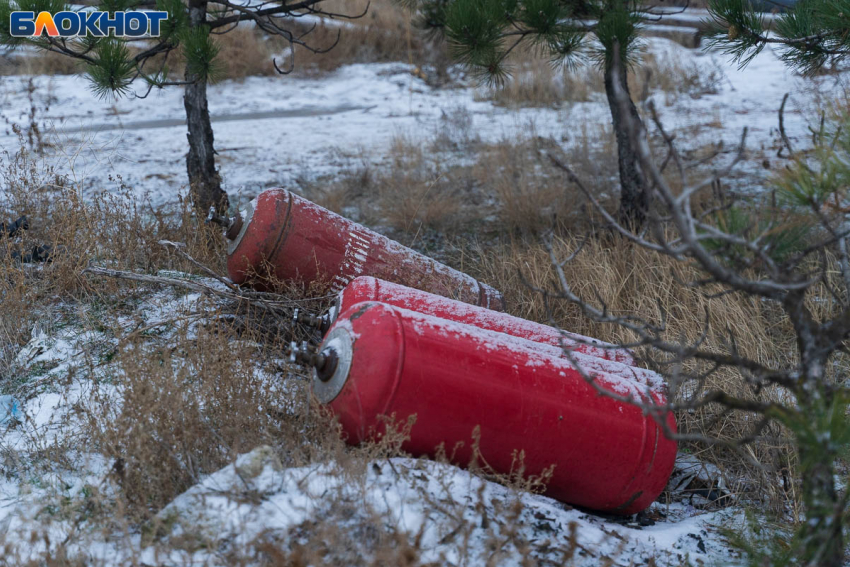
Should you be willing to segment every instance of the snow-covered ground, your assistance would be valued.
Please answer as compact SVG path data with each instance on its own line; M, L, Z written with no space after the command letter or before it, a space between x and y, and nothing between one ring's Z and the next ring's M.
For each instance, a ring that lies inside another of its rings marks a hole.
M657 519L650 525L627 523L573 508L543 496L518 493L446 464L400 458L375 460L356 475L335 461L303 467L285 468L269 447L258 447L184 492L158 514L164 530L155 544L138 532L105 534L86 526L82 504L94 488L109 493L111 465L102 456L71 451L65 471L38 471L39 451L74 443L80 434L79 407L92 403L92 380L60 379L83 369L94 345L109 346L110 341L94 334L79 334L69 327L52 336L39 331L21 351L17 362L27 367L44 369L27 379L38 393L23 401L24 423L3 425L0 441L4 455L13 455L27 475L7 476L0 483L0 540L8 557L35 560L68 541L63 551L92 565L226 565L236 557L253 557L263 542L272 541L290 548L302 544L316 524L333 523L351 534L354 550L342 546L329 554L340 564L369 554L369 523L379 517L383 530L418 540L419 560L444 565L484 565L495 557L497 565L522 565L527 553L536 563L593 567L608 558L616 565L644 565L653 558L662 565L732 565L739 560L719 531L743 524L740 510L703 511L685 502L652 505L648 515ZM192 295L164 302L161 295L150 298L158 314L177 313L195 303ZM99 384L97 398L120 395L120 390Z
M0 542L6 557L23 561L61 552L91 565L252 565L264 541L290 549L308 543L315 532L332 525L350 538L327 555L331 564L353 564L353 557L368 558L376 531L416 541L419 560L444 565L524 565L528 555L535 563L593 567L610 558L612 565L643 565L654 559L658 565L731 565L741 560L720 531L744 524L740 508L713 510L704 499L681 498L671 504L653 503L646 522L595 515L538 495L516 492L446 464L401 458L373 460L357 472L348 464L332 460L301 467L284 467L272 449L260 446L238 457L233 464L203 478L158 513L158 536L154 541L141 530L107 530L88 522L92 493L107 499L115 493L114 464L100 454L88 452L82 438L87 417L122 405L121 369L109 355L118 342L115 331L86 330L71 319L60 317L39 326L15 358L2 391L14 394L22 412L12 419L0 414ZM198 295L162 291L134 297L135 310L110 322L125 333L199 312ZM685 454L674 482L679 486L698 473L699 463ZM189 334L196 320L166 327L157 339L168 344L186 324ZM63 455L61 459L46 459L47 452ZM215 287L220 283L204 278L203 283Z
M511 528L518 530L512 541L534 542L535 561L557 563L564 549L576 548L573 565L593 566L607 556L617 565L641 565L654 555L670 564L730 565L740 560L720 532L743 524L740 508L707 511L686 500L669 505L652 504L653 526L625 523L571 508L543 496L516 493L447 465L403 459L376 460L352 483L343 483L335 461L303 468L284 468L267 449L257 448L216 473L207 476L159 513L170 530L162 538L179 540L188 533L207 538L204 547L162 555L140 534L79 534L85 523L78 514L62 514L62 506L85 500L92 486L108 491L111 466L101 455L69 451L66 470L38 470L39 457L53 446L73 447L81 432L79 408L90 402L96 381L98 399L122 394L97 376L109 369L108 361L90 362L115 345L116 339L77 327L39 328L17 359L18 375L26 387L18 394L24 415L22 423L0 423L0 455L16 458L15 474L0 476L0 540L23 557L40 554L64 541L79 542L69 551L105 565L142 564L216 564L224 552L237 548L250 553L251 543L267 538L298 543L311 523L329 517L354 533L375 514L384 518L385 529L419 538L422 560L446 564L482 565ZM468 130L485 142L525 135L532 124L537 135L551 137L567 148L586 130L608 125L608 109L601 94L594 100L551 108L510 109L494 105L474 86L433 89L403 64L351 64L325 77L252 78L212 85L209 96L224 186L236 200L248 199L267 186L297 186L299 180L332 177L365 161L380 167L394 136L425 141L469 118ZM185 130L180 89L157 90L144 99L97 100L78 77L32 77L38 118L52 145L47 153L89 190L110 189L117 184L110 176L150 196L154 205L168 201L185 188ZM736 143L744 126L750 127L749 145L769 157L778 145L777 111L785 93L792 92L785 123L792 142L805 145L809 126L830 96L843 92L844 73L805 80L786 69L769 47L742 72L723 63L718 54L690 52L664 39L648 40L652 53L725 70L718 93L693 97L654 93L664 121L689 148L716 142ZM19 146L10 124L26 125L31 106L27 77L0 78L0 116L8 126L0 135L0 150L14 152ZM194 296L145 298L146 307L126 322L150 326L165 315L180 314ZM505 544L499 564L519 565L526 550ZM335 494L334 502L349 502L350 515L325 507L322 495ZM451 513L437 512L425 502L441 502ZM516 515L507 504L518 497L523 505Z
M166 527L159 546L145 544L140 533L116 541L91 541L70 547L71 554L80 554L88 564L124 566L134 560L147 565L230 565L223 557L251 559L265 541L291 548L306 542L311 525L332 522L343 530L350 530L356 551L342 546L330 551L330 563L342 565L356 556L369 557L368 525L378 517L385 531L418 540L419 560L432 565L484 565L495 557L498 565L521 565L530 558L536 563L593 567L612 559L614 565L647 565L654 558L661 565L737 565L739 558L719 534L721 527L728 529L743 520L737 509L703 513L683 504L654 504L650 511L665 516L651 526L625 525L562 504L542 496L518 493L450 466L432 462L399 458L369 462L364 475L354 480L334 463L284 469L269 447L258 447L183 493L157 515ZM74 518L45 522L41 517L49 500L42 494L18 497L15 509L8 504L0 523L4 543L25 559L43 556L46 548L44 533L53 541L64 541L74 528ZM60 493L70 500L81 497L82 490L103 481L96 475L54 478L55 486L65 483ZM41 541L33 546L28 540L35 533ZM187 549L186 540L197 542ZM7 503L9 490L4 488Z
M483 98L480 87L433 88L412 73L408 64L352 64L324 77L254 77L241 81L226 81L209 87L209 101L224 187L239 202L270 186L297 187L299 180L331 176L365 162L380 164L392 139L401 134L414 141L430 139L443 130L456 128L461 116L470 131L486 143L524 136L533 124L536 135L552 137L566 148L577 141L582 131L608 127L610 117L602 92L591 101L566 104L558 108L504 109ZM37 116L62 166L91 191L114 187L108 176L121 177L126 184L150 195L154 204L174 199L175 192L185 189L186 132L181 90L175 87L152 92L144 99L99 100L89 91L87 81L74 76L34 77ZM728 146L738 142L742 127L750 127L749 147L760 150L778 148L777 111L785 92L793 92L786 111L786 127L791 141L804 145L820 108L835 94L842 92L846 74L839 73L806 80L786 68L769 46L743 71L727 63L720 54L688 50L666 39L649 38L646 48L658 58L669 57L684 64L724 70L718 93L693 97L654 92L664 121L687 147L700 147L723 140ZM27 89L28 76L0 78L0 121L25 125L31 106ZM19 143L8 125L0 136L0 149L14 151ZM140 84L136 92L143 95L146 89Z

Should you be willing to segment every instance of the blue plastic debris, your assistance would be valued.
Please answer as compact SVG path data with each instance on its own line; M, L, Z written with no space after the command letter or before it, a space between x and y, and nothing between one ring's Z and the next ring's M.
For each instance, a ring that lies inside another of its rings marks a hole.
M14 421L23 422L24 420L24 416L21 407L21 403L14 397L10 395L0 395L0 426L9 425Z

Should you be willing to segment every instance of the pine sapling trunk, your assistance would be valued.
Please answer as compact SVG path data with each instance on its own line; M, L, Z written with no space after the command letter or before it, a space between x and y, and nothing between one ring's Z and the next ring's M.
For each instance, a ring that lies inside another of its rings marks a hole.
M634 120L641 120L628 90L626 66L622 64L614 66L612 62L605 62L604 83L618 149L618 162L621 193L619 213L619 222L624 226L639 228L645 221L649 205L649 194L645 177L640 166L637 153L632 143L623 112L614 91L615 80L619 81L628 98L628 111Z
M191 73L187 65L185 77L189 83L185 86L184 103L187 118L189 150L187 156L187 170L193 202L196 209L204 213L214 205L219 213L224 213L229 205L227 194L221 189L221 179L215 167L214 138L208 108L206 78ZM203 24L206 18L207 8L207 1L190 0L189 7L190 25L195 28Z
M834 451L829 451L828 457L822 449L816 451L817 456L811 459L803 446L798 451L802 463L809 461L802 469L802 486L803 500L806 517L801 533L807 567L842 567L844 563L843 526L843 511L842 500L835 488Z
M797 394L803 419L809 427L798 428L796 434L801 476L805 521L799 532L806 567L842 567L844 563L843 520L845 501L836 489L835 480L836 444L838 440L832 438L836 418L843 422L845 409L844 405L836 402L832 393L824 387L824 372L828 359L816 356L807 356L807 349L803 350L804 385ZM800 345L808 346L807 341L803 340Z

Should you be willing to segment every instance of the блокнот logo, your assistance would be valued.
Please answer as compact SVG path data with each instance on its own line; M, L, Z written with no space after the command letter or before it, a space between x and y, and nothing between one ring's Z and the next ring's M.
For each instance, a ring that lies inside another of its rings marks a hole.
M107 12L95 11L85 12L63 11L52 14L48 12L41 12L37 15L31 11L15 11L10 14L10 36L15 37L40 37L45 31L49 37L107 37L110 33L116 37L141 37L147 35L151 37L159 37L161 22L168 19L168 11L140 11L114 12L112 16Z

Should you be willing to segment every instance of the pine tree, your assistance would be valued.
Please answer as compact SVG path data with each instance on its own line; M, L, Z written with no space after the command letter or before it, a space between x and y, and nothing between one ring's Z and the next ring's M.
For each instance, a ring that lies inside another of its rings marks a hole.
M646 180L625 127L622 113L626 112L639 121L638 111L632 101L625 110L614 99L615 72L619 74L621 84L626 85L627 66L636 64L639 44L638 25L647 18L658 19L659 15L650 13L631 0L406 0L406 4L418 12L417 23L420 27L443 34L448 41L451 55L458 61L479 73L483 79L498 84L509 76L508 55L524 43L551 59L553 65L574 65L583 61L595 62L601 66L618 149L618 160L621 194L619 217L624 224L638 226L644 222L649 204ZM616 49L627 65L614 66L612 56Z
M771 46L788 66L809 75L815 73L827 64L839 62L850 53L850 0L806 0L798 2L785 11L770 27L756 5L749 0L711 0L709 10L714 28L710 33L710 45L727 53L743 68L767 46ZM849 435L846 417L848 401L846 392L836 387L825 386L811 391L799 404L804 411L797 421L789 425L798 441L802 483L802 496L807 518L801 525L792 548L805 565L838 567L844 564L843 528L848 496L842 495L835 482L835 462ZM847 157L850 146L848 136L839 128L827 141L821 131L814 154L815 166L810 166L799 155L784 175L783 189L799 206L817 213L829 202L840 203L846 199L849 176ZM813 351L821 355L807 359L803 369L812 373L822 372L829 362L830 350L817 351L823 345L817 342ZM840 254L846 258L848 224L844 221L836 229L841 246ZM789 141L785 139L790 154L794 157Z
M850 53L850 0L808 0L797 2L785 12L770 26L755 4L749 0L712 0L708 8L714 29L709 32L710 45L721 49L744 67L768 45L775 47L783 60L792 67L808 74L815 73L827 63L840 61Z
M356 18L363 15L331 14L320 9L324 0L281 0L254 2L234 2L226 0L101 0L95 9L113 14L120 11L153 10L168 12L158 37L148 37L146 43L139 43L137 38L79 36L71 38L51 37L45 33L39 38L13 37L9 28L0 25L0 44L10 47L31 46L77 59L84 62L92 90L101 97L129 95L136 81L145 81L149 89L176 86L184 86L184 105L187 119L189 148L186 161L191 195L196 209L206 211L212 206L222 213L230 206L215 165L214 137L207 102L207 84L216 78L218 68L215 59L220 49L213 36L229 33L241 24L254 25L265 33L282 37L290 44L290 65L282 70L273 60L274 68L281 74L288 74L293 69L295 49L306 49L315 53L323 53L335 46L339 38L329 46L318 47L308 44L310 28L293 27L294 19L305 15ZM0 21L9 22L12 11L46 12L81 11L79 6L64 4L62 0L0 0ZM186 61L182 79L176 80L167 65L167 55L179 49Z

